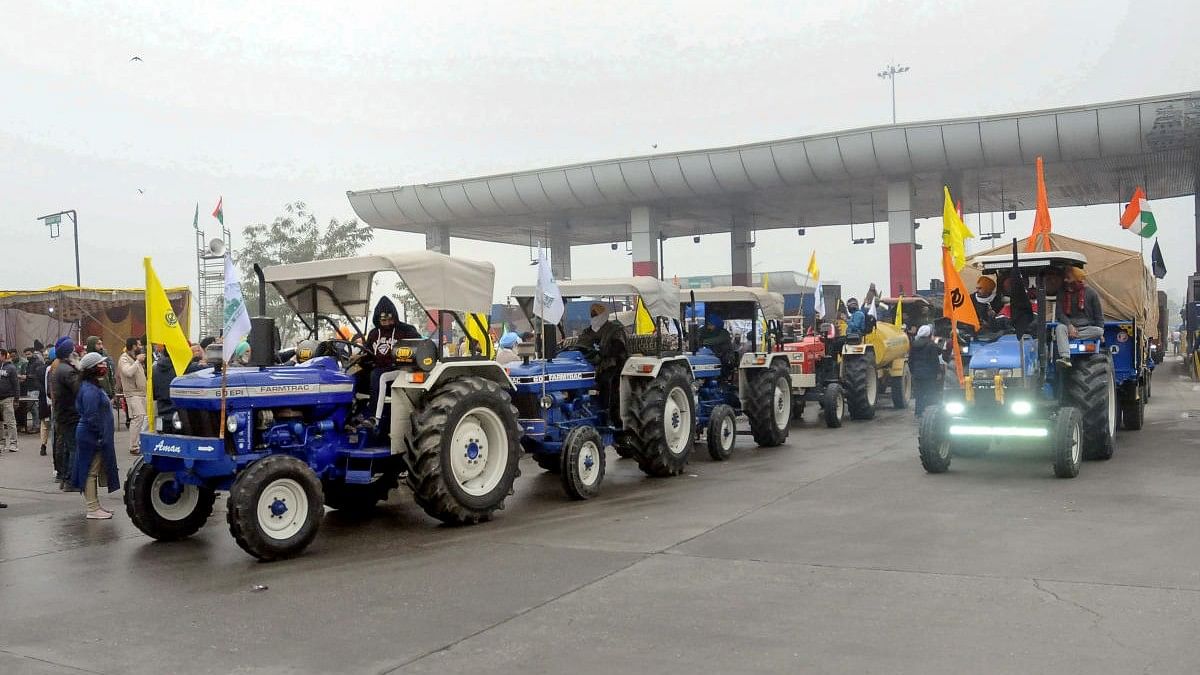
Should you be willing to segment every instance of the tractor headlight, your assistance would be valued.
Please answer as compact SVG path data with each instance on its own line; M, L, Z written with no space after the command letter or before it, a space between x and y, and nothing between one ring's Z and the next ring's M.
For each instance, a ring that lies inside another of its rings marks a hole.
M226 421L226 428L229 433L234 434L239 430L241 417L239 415L235 414L228 417Z
M1016 400L1011 405L1011 411L1017 415L1026 415L1032 412L1033 406L1029 401L1021 400Z
M178 412L173 412L171 419L171 425L175 431L180 431L183 429L183 425L182 420Z
M965 412L965 406L962 402L954 401L950 401L945 404L944 408L947 413L951 415L959 415Z

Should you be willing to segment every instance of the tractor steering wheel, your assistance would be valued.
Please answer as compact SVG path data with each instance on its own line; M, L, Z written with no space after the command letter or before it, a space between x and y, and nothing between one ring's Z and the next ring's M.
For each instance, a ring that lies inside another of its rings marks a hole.
M344 370L348 370L368 354L363 346L353 342L339 339L322 341L319 351L321 356L333 356Z

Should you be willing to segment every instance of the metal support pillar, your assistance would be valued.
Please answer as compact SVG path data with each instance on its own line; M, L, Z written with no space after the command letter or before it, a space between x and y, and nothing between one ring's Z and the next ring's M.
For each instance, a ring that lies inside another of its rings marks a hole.
M427 250L439 252L448 255L450 254L450 230L449 226L443 225L430 225L426 231L426 246Z
M912 186L909 180L889 182L887 186L887 209L889 233L890 292L892 296L913 295L916 289L915 232L913 224L911 205L912 199Z
M571 246L570 236L564 225L561 233L552 233L549 238L549 251L553 276L556 280L570 279L572 275Z
M736 217L732 224L730 236L731 270L731 283L736 286L752 286L752 266L753 232L749 223L740 221Z
M632 275L637 276L657 277L659 273L659 260L658 253L660 229L654 209L645 205L631 208L630 221L630 232L632 247Z

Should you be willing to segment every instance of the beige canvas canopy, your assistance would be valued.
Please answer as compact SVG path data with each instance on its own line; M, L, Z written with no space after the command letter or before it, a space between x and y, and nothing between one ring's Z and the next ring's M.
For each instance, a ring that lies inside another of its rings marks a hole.
M418 250L398 253L320 260L264 268L265 280L273 285L298 314L307 315L314 312L332 316L341 315L340 304L350 316L368 316L373 276L379 272L395 272L425 310L445 310L466 313L490 313L495 272L492 263L453 257L430 251Z
M707 288L685 289L680 291L680 304L688 304L694 295L696 302L755 302L761 307L764 317L768 320L775 320L782 319L784 315L784 299L782 295L762 288L742 286L723 286Z
M1148 337L1158 337L1158 309L1156 293L1156 281L1151 272L1144 264L1140 252L1068 237L1052 233L1049 237L1051 251L1068 251L1082 254L1086 259L1086 283L1098 292L1107 319L1117 321L1138 321ZM997 256L1012 252L1010 243L971 256L961 273L964 283L972 290L980 274L980 260L989 256ZM1027 240L1018 241L1018 251L1023 252Z
M636 276L626 278L565 280L556 282L561 295L565 299L575 298L640 297L651 315L655 317L679 317L678 289L673 284L667 283L653 277ZM514 286L510 294L514 298L519 299L535 297L537 287L530 285Z

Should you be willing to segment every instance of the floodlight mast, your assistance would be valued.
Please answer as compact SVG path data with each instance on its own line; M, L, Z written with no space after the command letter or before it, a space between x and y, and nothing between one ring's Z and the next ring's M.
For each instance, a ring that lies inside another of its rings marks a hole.
M81 282L79 252L78 233L77 212L73 209L46 215L36 218L51 228L50 238L57 238L59 221L63 215L69 216L72 222L73 228L76 281L76 286L81 288Z
M876 74L880 79L887 79L891 81L892 125L896 124L897 119L896 114L896 87L895 82L898 75L909 71L910 67L897 64L888 64L885 69Z

